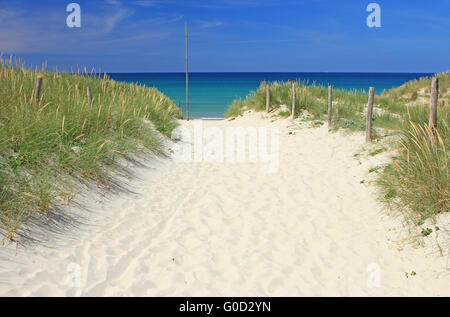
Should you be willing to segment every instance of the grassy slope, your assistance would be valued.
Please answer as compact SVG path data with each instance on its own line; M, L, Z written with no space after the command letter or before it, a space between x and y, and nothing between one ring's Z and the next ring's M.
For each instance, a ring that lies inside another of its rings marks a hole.
M429 97L430 93L431 83L430 79L425 77L418 80L414 80L410 81L399 87L393 89L384 93L383 95L389 97L406 102L418 102L422 103L429 100L419 98L422 97ZM437 75L439 79L439 93L440 97L448 101L450 94L449 90L450 88L450 73L442 73Z
M34 213L45 213L55 200L66 195L69 185L74 181L90 181L107 184L108 178L108 168L118 156L126 156L136 152L143 147L153 151L159 151L161 145L154 128L167 135L177 126L174 117L179 116L178 109L173 102L155 89L115 82L104 77L100 78L94 76L62 74L42 72L43 80L42 94L39 102L35 102L34 89L38 72L28 71L2 62L0 69L0 228L10 239L25 220ZM87 86L92 87L93 103L89 104L87 98Z
M411 117L414 122L420 122L428 120L428 107L430 79L422 79L418 81L412 81L400 87L384 93L375 97L375 106L373 118L373 124L374 128L400 129L405 119ZM356 130L365 130L365 107L368 99L367 94L361 91L347 91L339 89L333 89L333 101L337 103L333 108L334 129L341 127ZM306 112L316 120L322 120L326 118L327 112L327 87L297 82L297 88L296 111L295 116L300 116ZM252 109L261 111L265 109L265 89L266 83L263 82L257 90L252 92L245 100L235 100L228 110L226 117L238 116L248 109ZM270 84L271 107L276 109L283 104L291 108L291 102L292 94L291 90L292 82L274 82ZM450 74L440 74L440 93L441 108L449 101ZM411 101L408 95L415 95L415 100ZM409 110L404 104L413 105ZM418 94L412 94L415 90ZM286 117L291 113L285 113Z
M438 74L439 82L438 133L427 128L429 109L429 99L431 80L427 78L411 82L375 97L373 123L375 134L386 133L399 135L399 143L394 146L400 150L391 163L379 174L378 184L384 199L389 202L398 201L409 212L419 218L424 218L450 210L450 190L449 163L447 150L450 146L449 136L450 108L448 104L450 84L450 74ZM333 120L332 129L344 128L354 130L365 130L365 109L367 102L367 94L363 92L338 90L333 90L333 99L336 103L333 107ZM327 112L327 87L297 83L296 117L306 114L314 120L326 120ZM229 109L227 117L241 115L246 109L265 110L265 87L266 83L262 83L259 89L253 92L244 100L236 100ZM271 107L276 109L282 104L287 105L290 110L292 94L291 89L292 83L283 83L273 82L271 86ZM291 114L287 111L286 116Z
M450 73L438 74L439 85L438 130L434 131L428 127L429 105L431 81L428 77L411 81L399 87L385 93L384 96L399 103L413 105L405 118L404 123L400 129L401 133L399 144L400 150L398 155L394 157L392 163L384 168L383 172L379 174L377 182L381 190L384 199L389 202L407 206L408 216L412 217L415 223L419 224L425 219L442 212L450 212L450 186L449 163L450 133L449 129L450 119L450 108L448 103L450 95Z

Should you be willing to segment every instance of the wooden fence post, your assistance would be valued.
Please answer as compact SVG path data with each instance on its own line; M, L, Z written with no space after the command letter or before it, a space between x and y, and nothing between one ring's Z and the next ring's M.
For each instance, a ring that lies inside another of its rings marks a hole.
M292 102L291 115L291 119L294 119L295 113L296 97L296 84L294 81L292 84Z
M369 96L367 108L366 129L366 142L369 142L372 138L372 115L374 99L374 95L375 89L374 87L370 87L369 94Z
M430 104L429 127L433 129L437 129L437 116L438 96L438 78L434 77L431 82L430 103Z
M185 34L186 52L186 113L187 111L186 116L188 122L189 120L189 78L188 73L189 75L188 66L188 32L187 21L185 24Z
M91 105L93 101L92 92L92 90L90 86L88 86L87 89L87 95L89 104Z
M330 127L332 122L332 91L333 89L331 85L329 85L328 88L328 127Z
M266 112L268 113L270 109L270 89L268 84L266 87Z
M43 77L42 75L38 75L37 78L35 90L35 93L36 103L39 103L40 99L41 89L42 87Z

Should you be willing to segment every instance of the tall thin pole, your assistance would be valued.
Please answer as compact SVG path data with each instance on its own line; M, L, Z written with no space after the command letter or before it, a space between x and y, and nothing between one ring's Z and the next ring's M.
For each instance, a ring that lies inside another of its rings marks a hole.
M189 95L188 76L188 38L187 21L185 24L186 46L186 103L187 121L189 121Z

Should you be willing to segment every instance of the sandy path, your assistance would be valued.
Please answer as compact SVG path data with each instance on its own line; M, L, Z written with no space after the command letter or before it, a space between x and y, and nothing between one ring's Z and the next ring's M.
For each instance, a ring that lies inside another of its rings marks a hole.
M399 224L389 217L376 200L371 186L359 182L367 176L368 163L360 164L353 156L363 144L362 134L343 136L337 133L330 134L325 127L297 130L294 135L288 135L285 120L273 123L253 115L230 122L205 122L204 126L276 126L280 128L280 165L277 174L262 173L257 163L176 163L169 160L156 170L140 170L143 181L136 181L135 189L140 195L134 196L124 194L95 206L102 220L69 245L52 249L37 247L31 250L0 249L0 295L83 295L160 295L225 296L408 295L450 295L450 275L445 269L446 259L424 249L403 245L400 252L395 230ZM406 278L405 272L415 271L417 275Z

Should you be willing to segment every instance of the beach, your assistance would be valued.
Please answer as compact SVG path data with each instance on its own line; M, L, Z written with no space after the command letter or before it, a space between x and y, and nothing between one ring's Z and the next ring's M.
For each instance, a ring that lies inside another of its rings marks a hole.
M357 159L354 154L364 152L364 133L330 133L326 126L308 127L299 120L264 118L264 114L251 112L232 120L202 121L202 128L214 128L226 135L226 128L264 128L277 131L279 149L275 169L263 170L260 162L233 162L181 161L169 158L156 158L152 167L134 166L137 176L129 180L133 193L94 195L88 199L90 214L87 224L70 233L56 246L30 245L26 248L5 242L0 251L0 296L449 296L448 242L441 237L448 235L448 214L438 218L441 236L421 239L411 236L401 217L377 200L376 188L370 183L369 169L389 161L389 152ZM184 133L194 130L199 120L180 121ZM187 143L181 134L179 143ZM437 243L445 253L441 255Z

